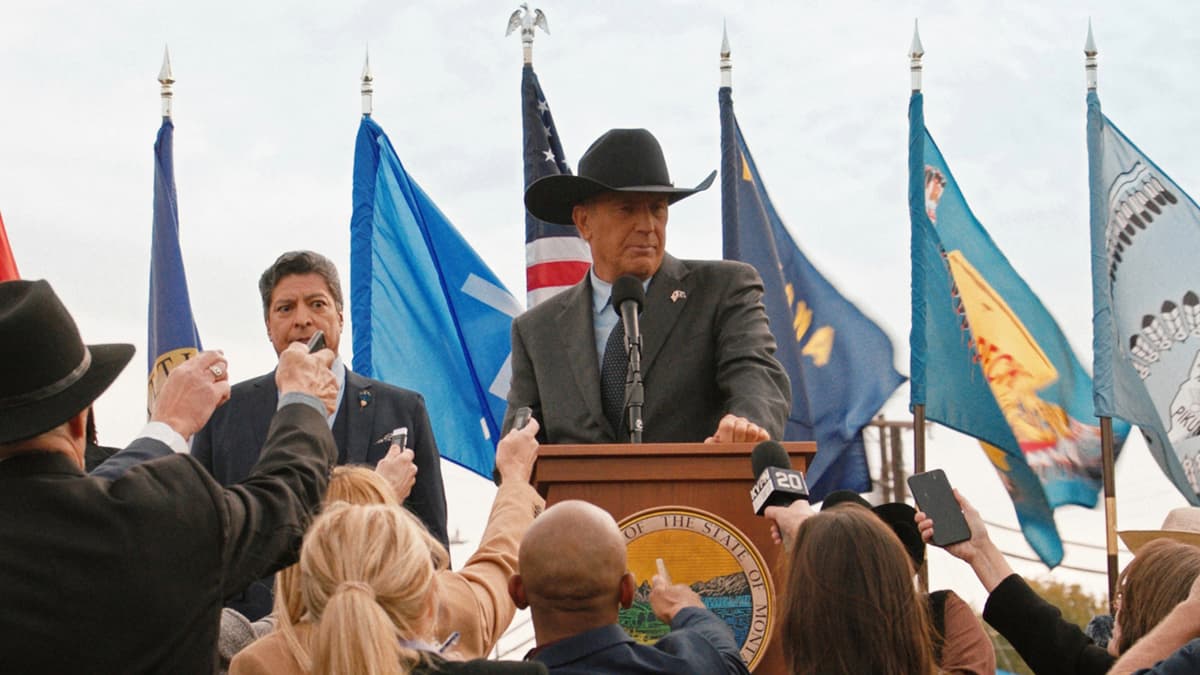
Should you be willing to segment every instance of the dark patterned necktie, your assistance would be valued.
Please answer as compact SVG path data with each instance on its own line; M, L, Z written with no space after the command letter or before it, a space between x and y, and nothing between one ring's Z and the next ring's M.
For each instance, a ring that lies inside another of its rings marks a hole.
M625 389L628 366L628 356L625 346L625 333L623 322L618 321L608 337L601 366L601 389L603 410L619 438L621 433L624 409Z

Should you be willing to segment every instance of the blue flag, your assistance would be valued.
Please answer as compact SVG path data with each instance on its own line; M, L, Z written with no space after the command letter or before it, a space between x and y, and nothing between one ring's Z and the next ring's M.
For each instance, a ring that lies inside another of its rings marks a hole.
M591 263L590 250L574 226L547 223L526 212L526 269L527 305L531 307L578 282L587 273ZM522 74L521 98L522 102L524 181L526 188L538 179L551 175L570 174L556 127L544 94L531 64L524 64Z
M180 248L178 212L173 169L173 123L169 117L164 117L154 147L155 157L154 207L149 289L148 353L148 414L152 409L155 398L171 369L197 353L202 347L194 320Z
M1169 479L1192 505L1200 505L1200 314L1200 280L1196 260L1200 247L1200 207L1103 115L1097 93L1088 92L1087 107L1094 315L1095 414L1118 417L1141 428L1150 452Z
M1043 562L1052 567L1060 563L1064 552L1053 518L1053 509L1066 503L1094 507L1102 479L1099 426L1090 401L1091 382L1053 318L974 217L924 123L922 94L917 92L910 103L909 170L909 202L912 231L912 264L911 403L926 405L926 417L979 439L1011 496L1024 536ZM1118 449L1128 431L1127 424L1114 423Z
M724 257L749 263L758 270L764 281L764 301L779 348L777 354L787 371L793 387L793 405L784 440L817 440L818 451L807 472L811 497L815 502L837 488L866 492L872 489L861 432L904 378L894 369L892 343L884 332L835 289L801 252L774 209L734 115L730 88L722 87L719 92L722 130L722 184Z
M353 363L355 372L416 390L425 396L441 456L490 479L511 373L510 321L522 310L519 304L406 171L383 130L370 117L363 116L356 141L353 186L354 208L351 223L351 302L354 350Z

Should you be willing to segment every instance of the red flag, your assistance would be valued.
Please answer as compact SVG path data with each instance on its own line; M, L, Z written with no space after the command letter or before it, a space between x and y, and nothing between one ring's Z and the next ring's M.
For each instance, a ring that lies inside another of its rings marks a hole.
M2 218L0 218L0 281L19 279L19 273L7 237Z

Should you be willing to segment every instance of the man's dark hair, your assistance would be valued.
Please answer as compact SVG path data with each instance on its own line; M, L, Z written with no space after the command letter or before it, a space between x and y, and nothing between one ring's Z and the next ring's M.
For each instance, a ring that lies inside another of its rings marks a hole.
M263 305L264 317L268 317L271 298L274 289L282 278L292 275L317 274L323 278L333 297L336 310L340 312L343 310L343 298L337 268L329 259L322 255L311 251L302 250L287 252L279 256L272 265L265 270L259 279L259 288Z

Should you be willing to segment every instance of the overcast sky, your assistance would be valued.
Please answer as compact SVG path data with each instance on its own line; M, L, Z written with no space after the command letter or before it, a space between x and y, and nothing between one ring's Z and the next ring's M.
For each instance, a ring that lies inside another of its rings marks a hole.
M49 279L78 319L86 340L135 342L140 353L98 406L101 439L123 445L144 422L146 314L153 175L152 146L160 120L158 73L164 44L170 44L175 78L176 169L183 253L197 322L205 347L225 349L235 381L266 372L274 365L255 286L258 275L281 251L309 247L331 256L347 278L353 146L360 113L359 76L368 42L375 79L375 118L389 134L404 165L519 299L524 297L519 38L503 32L514 2L438 2L23 2L0 1L0 207L22 276ZM894 338L899 370L908 373L909 271L906 177L908 53L914 17L920 17L925 56L926 120L976 215L1055 316L1091 370L1083 45L1090 15L1100 53L1100 96L1109 117L1186 191L1200 192L1200 146L1195 125L1200 96L1194 82L1200 58L1200 4L1193 2L755 2L718 1L660 2L607 1L542 3L553 34L536 37L535 64L572 167L591 140L612 126L646 126L661 139L676 184L694 184L719 164L718 59L722 22L727 20L734 61L734 97L738 118L776 207L811 260ZM1012 507L977 444L940 427L933 432L928 455L995 522L1016 525ZM1167 509L1184 503L1135 440L1117 467L1120 527L1157 527ZM667 248L679 257L718 258L721 253L719 192L716 188L672 207ZM452 469L447 472L451 525L472 538L482 529L488 483ZM1058 517L1064 538L1103 544L1103 514L1074 508ZM933 581L977 600L977 582L956 562L933 557ZM1066 564L1103 569L1102 553L1068 545ZM907 387L886 407L889 418L907 417ZM995 533L1004 548L1030 555L1020 537ZM1065 574L1100 589L1103 577ZM1031 575L1045 567L1018 566Z

